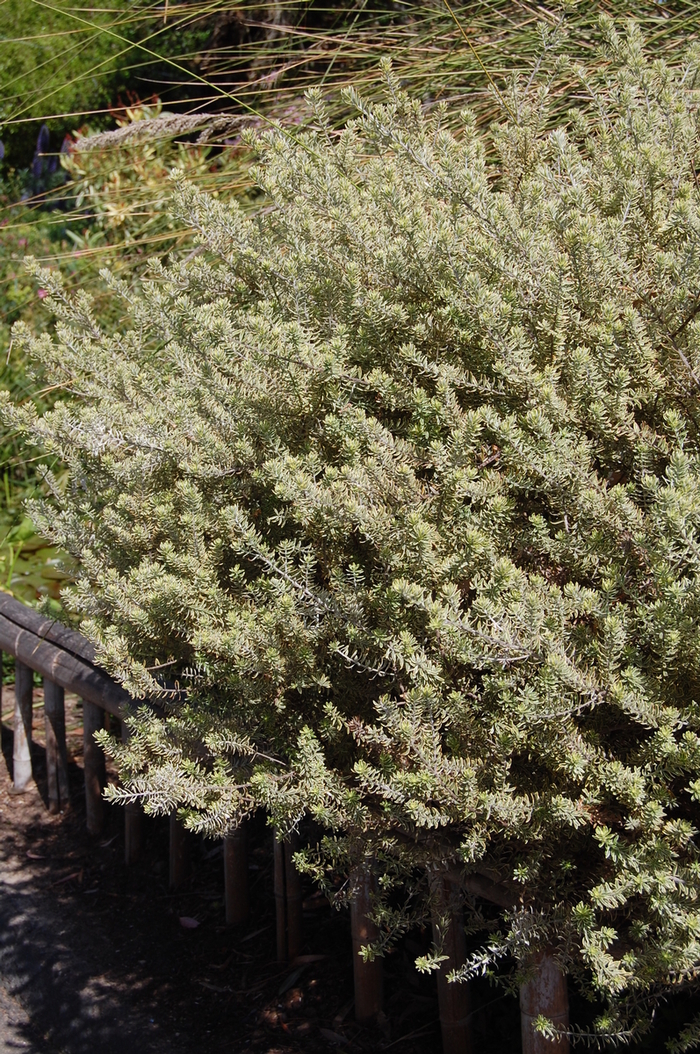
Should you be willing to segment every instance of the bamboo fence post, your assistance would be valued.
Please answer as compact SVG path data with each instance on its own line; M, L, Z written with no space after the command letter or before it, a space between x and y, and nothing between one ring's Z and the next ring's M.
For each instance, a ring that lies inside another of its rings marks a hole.
M534 1030L533 1023L540 1014L548 1018L559 1028L565 1030L569 1027L569 1010L566 977L560 970L551 951L547 950L539 955L530 965L534 972L520 987L520 998L522 1049L523 1054L568 1054L570 1048L569 1039L565 1036L555 1040L550 1040Z
M383 961L378 958L371 962L364 962L360 953L363 946L377 939L379 930L369 917L371 910L371 897L376 885L376 879L369 868L362 867L355 869L351 877L352 891L350 903L355 1005L355 1018L359 1024L366 1025L374 1022L383 1009Z
M283 844L274 830L273 835L274 863L274 891L276 915L276 936L277 962L283 962L287 961L287 936L286 913L285 876L285 857Z
M64 689L48 678L43 678L44 696L46 759L49 806L49 811L55 814L69 806L70 802L65 731Z
M226 924L231 925L240 925L247 921L249 913L248 863L247 844L247 828L244 824L224 837L224 868Z
M301 876L294 865L292 857L298 846L298 836L293 834L284 842L287 922L287 951L289 961L293 961L301 953L303 944L303 899L301 881Z
M127 867L135 863L141 855L143 834L142 809L138 802L128 802L124 808L124 827L125 839L124 843L125 863ZM129 737L129 731L123 719L121 725L121 740L126 743Z
M14 718L13 763L13 782L15 791L21 791L26 788L32 777L31 748L32 742L33 671L23 663L15 660L15 695Z
M84 769L87 830L93 836L99 835L103 827L104 813L102 794L106 781L105 760L101 747L95 742L94 733L103 728L105 721L104 710L83 698L83 725Z
M434 877L431 883L435 897L435 907L433 919L433 937L437 944L442 936L443 955L448 957L441 964L437 977L438 998L443 1050L443 1054L470 1054L472 1043L470 1022L471 1008L470 990L468 984L448 981L448 974L463 965L466 959L466 940L461 909L455 900L455 894L447 876L439 875ZM440 931L447 921L447 929Z
M277 955L278 962L291 961L300 954L303 943L303 912L301 878L292 861L292 856L298 843L298 837L292 833L287 839L280 840L275 830L274 837L274 886L276 909Z
M189 876L190 871L189 842L186 829L174 810L170 815L169 864L169 885L171 889L176 890L183 886Z

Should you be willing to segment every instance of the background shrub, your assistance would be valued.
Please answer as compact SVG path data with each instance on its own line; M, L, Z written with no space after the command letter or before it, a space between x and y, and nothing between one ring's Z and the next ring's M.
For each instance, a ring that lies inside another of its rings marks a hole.
M134 713L130 746L111 743L126 785L115 797L139 796L156 813L178 807L190 828L220 835L261 804L282 829L309 815L328 833L306 851L302 864L320 880L365 860L381 873L382 944L428 908L428 875L451 867L497 879L519 905L494 917L467 898L471 925L491 931L463 976L500 960L525 961L537 946L552 945L582 988L608 1004L594 1025L597 1035L634 1035L654 999L693 985L697 966L698 635L698 392L700 364L696 66L647 61L635 29L622 41L607 24L609 71L577 74L593 105L571 112L568 127L549 132L547 84L512 90L500 124L484 136L466 112L459 137L444 129L444 107L426 116L390 77L383 105L348 96L360 114L336 136L314 94L315 128L271 131L258 140L261 205L251 213L180 182L174 213L199 233L200 254L155 270L139 294L104 275L125 306L119 329L102 329L86 293L67 298L56 276L40 273L61 319L54 340L16 326L14 338L71 397L43 414L5 402L4 419L69 468L70 486L31 511L44 533L80 561L71 603L107 665L134 693L160 695L169 716Z

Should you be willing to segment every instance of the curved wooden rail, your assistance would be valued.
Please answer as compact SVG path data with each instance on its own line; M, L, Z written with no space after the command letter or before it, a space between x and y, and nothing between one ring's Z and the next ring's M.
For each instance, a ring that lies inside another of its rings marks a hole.
M95 664L72 653L8 619L4 614L0 614L0 650L10 653L21 663L66 690L73 692L83 699L118 718L122 717L124 705L131 701L127 692Z
M98 834L102 825L102 793L104 786L104 757L94 738L94 732L104 725L105 711L121 720L130 698L127 692L94 662L95 648L85 637L53 620L45 617L6 594L0 594L0 651L14 655L16 669L15 684L13 779L16 792L25 789L32 777L31 753L33 708L33 672L39 673L44 681L47 779L50 811L57 812L69 804L69 791L65 737L64 694L67 689L82 698L84 725L84 765L87 825L91 834ZM126 822L136 824L133 816Z
M42 615L6 593L0 593L0 612L7 620L32 633L41 639L57 645L64 651L94 664L95 646L81 634L48 617Z
M126 691L95 662L95 648L83 635L31 609L8 594L0 593L0 672L2 652L15 657L15 683L13 777L14 789L19 792L27 788L32 776L33 672L43 677L47 776L50 812L58 812L70 805L65 726L65 691L72 692L83 701L83 755L87 828L92 835L99 835L103 825L103 792L106 780L104 755L94 738L95 732L105 726L105 712L120 720L124 739L129 733L123 721L126 707L133 701ZM226 890L227 922L243 923L248 911L248 871L245 838L236 833L225 839L224 863ZM183 883L187 871L187 835L174 813L171 818L170 873L173 889ZM125 860L129 866L138 858L142 843L141 807L133 803L125 806Z

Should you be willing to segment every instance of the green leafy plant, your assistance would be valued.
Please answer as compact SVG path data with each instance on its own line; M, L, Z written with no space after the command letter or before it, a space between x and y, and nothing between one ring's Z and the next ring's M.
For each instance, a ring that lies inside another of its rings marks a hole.
M50 395L44 391L38 377L32 374L19 348L13 345L10 337L11 327L19 318L35 315L45 291L37 289L27 274L22 262L27 251L49 260L60 250L60 242L55 239L56 225L49 213L40 214L23 203L16 203L16 186L0 184L0 344L4 352L0 369L0 383L16 402L33 399L43 411L50 403ZM36 452L28 449L16 432L5 430L0 441L0 588L12 592L23 600L34 603L38 596L58 600L60 583L67 577L57 568L58 553L36 534L22 507L23 501L36 495L37 485L34 457ZM36 330L49 321L44 313L35 319Z
M12 324L20 318L32 319L32 325L51 325L46 313L36 313L46 290L36 288L21 263L27 253L61 266L69 289L99 282L99 270L109 263L124 282L135 283L153 255L192 251L194 233L173 217L168 207L169 187L168 174L175 164L212 193L229 192L249 183L241 145L223 148L174 139L172 132L158 138L151 128L160 115L167 124L174 115L163 114L160 102L125 107L117 119L118 129L128 132L131 127L149 126L148 142L126 142L114 148L110 140L106 149L95 148L95 129L85 124L71 136L72 148L63 152L59 161L69 182L40 201L21 201L18 177L11 172L0 186L0 345L3 355L0 383L15 401L32 400L43 410L51 403L55 392L39 371L29 369L20 347L9 338ZM44 460L11 429L0 438L0 473L4 473L5 487L0 493L0 585L29 603L46 594L57 600L58 581L66 578L55 569L59 554L37 535L29 536L22 503L42 489L37 470ZM109 294L97 298L95 307L102 319L118 323L123 307ZM90 137L91 150L80 151L81 142ZM15 535L22 532L21 557Z
M91 267L96 275L105 262L120 269L124 276L138 274L154 255L164 257L192 246L192 231L176 218L169 207L170 188L169 173L176 167L186 174L187 179L212 194L238 192L241 196L249 184L245 161L250 152L242 149L239 135L225 146L182 139L183 123L185 132L194 131L206 138L207 117L184 117L164 111L160 100L125 108L115 131L99 134L86 125L74 133L72 147L60 159L69 181L62 194L70 194L75 206L67 217L67 237L72 244L76 270L84 272ZM224 124L236 131L239 122L224 117ZM81 225L72 218L82 214L86 217Z
M309 815L328 832L298 859L319 880L368 860L381 876L375 915L384 928L374 954L428 907L431 874L489 877L515 905L489 918L471 896L464 903L472 927L489 926L489 938L459 973L463 978L551 947L583 991L606 1003L589 1036L629 1039L644 1029L649 1008L670 992L693 990L700 960L696 902L698 884L700 527L700 195L696 58L675 67L647 59L635 28L622 40L606 22L607 67L576 72L587 102L552 132L546 81L512 88L501 121L486 135L466 111L459 136L447 129L445 106L426 114L386 68L387 96L381 105L347 94L358 115L336 135L319 93L313 93L314 127L271 130L258 139L260 205L252 213L179 181L173 212L199 236L199 254L155 269L140 293L103 274L126 314L119 326L101 326L86 291L69 297L55 273L37 272L59 316L55 339L16 325L13 338L70 397L44 413L3 400L5 421L67 467L70 484L30 510L41 531L80 562L76 588L67 599L105 663L136 697L160 697L166 717L135 707L128 746L104 739L125 781L115 798L142 800L148 812L179 811L190 828L218 836L260 805L283 830ZM697 1021L677 1040L676 1051L698 1044Z
M58 138L57 150L62 136L84 121L86 114L105 121L119 94L136 89L139 94L151 80L162 80L164 68L187 75L192 80L197 55L212 35L211 17L222 5L221 0L172 3L164 19L163 5L144 0L125 5L119 0L108 0L95 8L80 8L64 0L3 0L0 10L0 135L5 143L10 164L19 168L29 163L41 122L47 122ZM179 97L193 94L181 85Z

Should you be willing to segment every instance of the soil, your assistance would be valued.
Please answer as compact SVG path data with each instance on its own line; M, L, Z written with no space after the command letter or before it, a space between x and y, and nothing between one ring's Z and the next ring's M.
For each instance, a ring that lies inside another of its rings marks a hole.
M439 1054L441 1049L435 981L416 972L412 960L427 948L427 934L411 933L385 962L385 1017L376 1029L359 1028L353 1017L351 948L348 917L305 888L305 945L301 959L287 965L276 962L271 833L262 816L250 825L251 923L238 929L224 925L222 844L190 839L191 879L176 895L168 890L168 824L166 819L145 818L145 847L138 865L124 867L123 817L119 808L107 806L104 831L97 841L86 833L82 777L82 726L79 700L66 696L67 737L70 761L71 808L56 816L48 814L44 770L42 692L35 690L35 742L33 760L36 782L25 795L11 793L12 688L2 689L4 763L0 769L0 1054L23 1050L33 1054L182 1054L193 1051L272 1054L394 1051L398 1054ZM517 1002L485 984L474 991L475 1048L485 1052L519 1050Z

